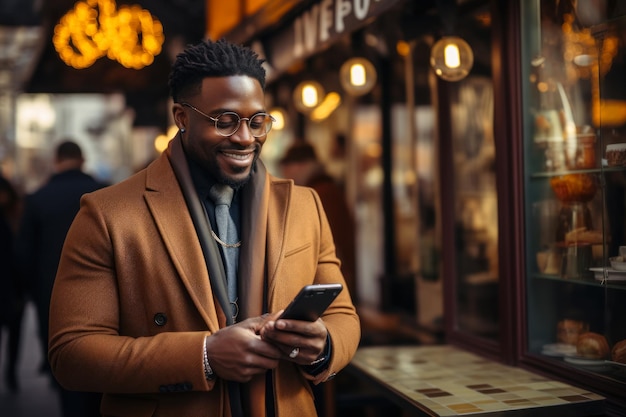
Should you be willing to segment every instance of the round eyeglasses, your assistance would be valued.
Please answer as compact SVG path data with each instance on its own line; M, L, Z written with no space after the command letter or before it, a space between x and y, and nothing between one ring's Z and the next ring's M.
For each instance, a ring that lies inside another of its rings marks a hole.
M216 131L219 135L227 137L235 134L238 130L242 121L246 121L250 132L253 137L258 138L265 136L271 130L274 119L271 115L263 112L257 113L248 118L243 118L234 112L224 112L216 117L212 117L206 114L189 103L182 102L181 105L190 108L204 117L214 122Z

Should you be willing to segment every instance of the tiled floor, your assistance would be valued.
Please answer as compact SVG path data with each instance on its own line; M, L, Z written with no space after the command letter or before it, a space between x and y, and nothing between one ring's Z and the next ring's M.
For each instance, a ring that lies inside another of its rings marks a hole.
M29 304L26 309L24 317L21 344L22 351L18 363L18 374L20 389L18 393L11 393L4 382L4 378L0 378L0 416L5 417L61 417L60 404L56 391L48 378L38 372L42 356L39 341L36 335L36 321L34 307ZM7 361L6 344L6 333L3 333L0 360L0 375L3 376Z
M590 410L601 410L602 396L513 367L506 366L451 346L412 346L408 347L370 347L359 349L351 365L403 399L433 416L487 415L526 410L534 416L546 411L550 415L568 416L567 412L584 405Z

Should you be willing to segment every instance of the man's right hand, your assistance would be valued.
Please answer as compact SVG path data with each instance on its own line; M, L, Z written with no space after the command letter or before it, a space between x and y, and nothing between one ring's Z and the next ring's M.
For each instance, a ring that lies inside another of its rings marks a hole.
M247 382L255 375L266 372L267 370L276 368L282 355L281 351L274 345L263 340L258 333L266 321L277 318L268 315L260 317L251 318L222 329L206 338L206 348L210 365L215 374L222 379L240 382Z

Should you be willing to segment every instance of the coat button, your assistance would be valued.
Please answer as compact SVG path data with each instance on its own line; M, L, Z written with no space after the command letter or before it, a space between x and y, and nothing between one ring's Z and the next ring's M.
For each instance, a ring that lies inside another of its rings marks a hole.
M157 326L164 326L167 322L167 316L163 313L156 313L154 317L154 321Z

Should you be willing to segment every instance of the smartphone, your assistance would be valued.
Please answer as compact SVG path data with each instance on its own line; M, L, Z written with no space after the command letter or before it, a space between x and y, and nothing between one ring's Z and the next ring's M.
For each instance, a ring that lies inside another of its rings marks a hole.
M318 319L337 296L341 292L343 288L342 284L316 284L304 286L287 307L279 318L284 319L291 319L307 321L314 321Z

